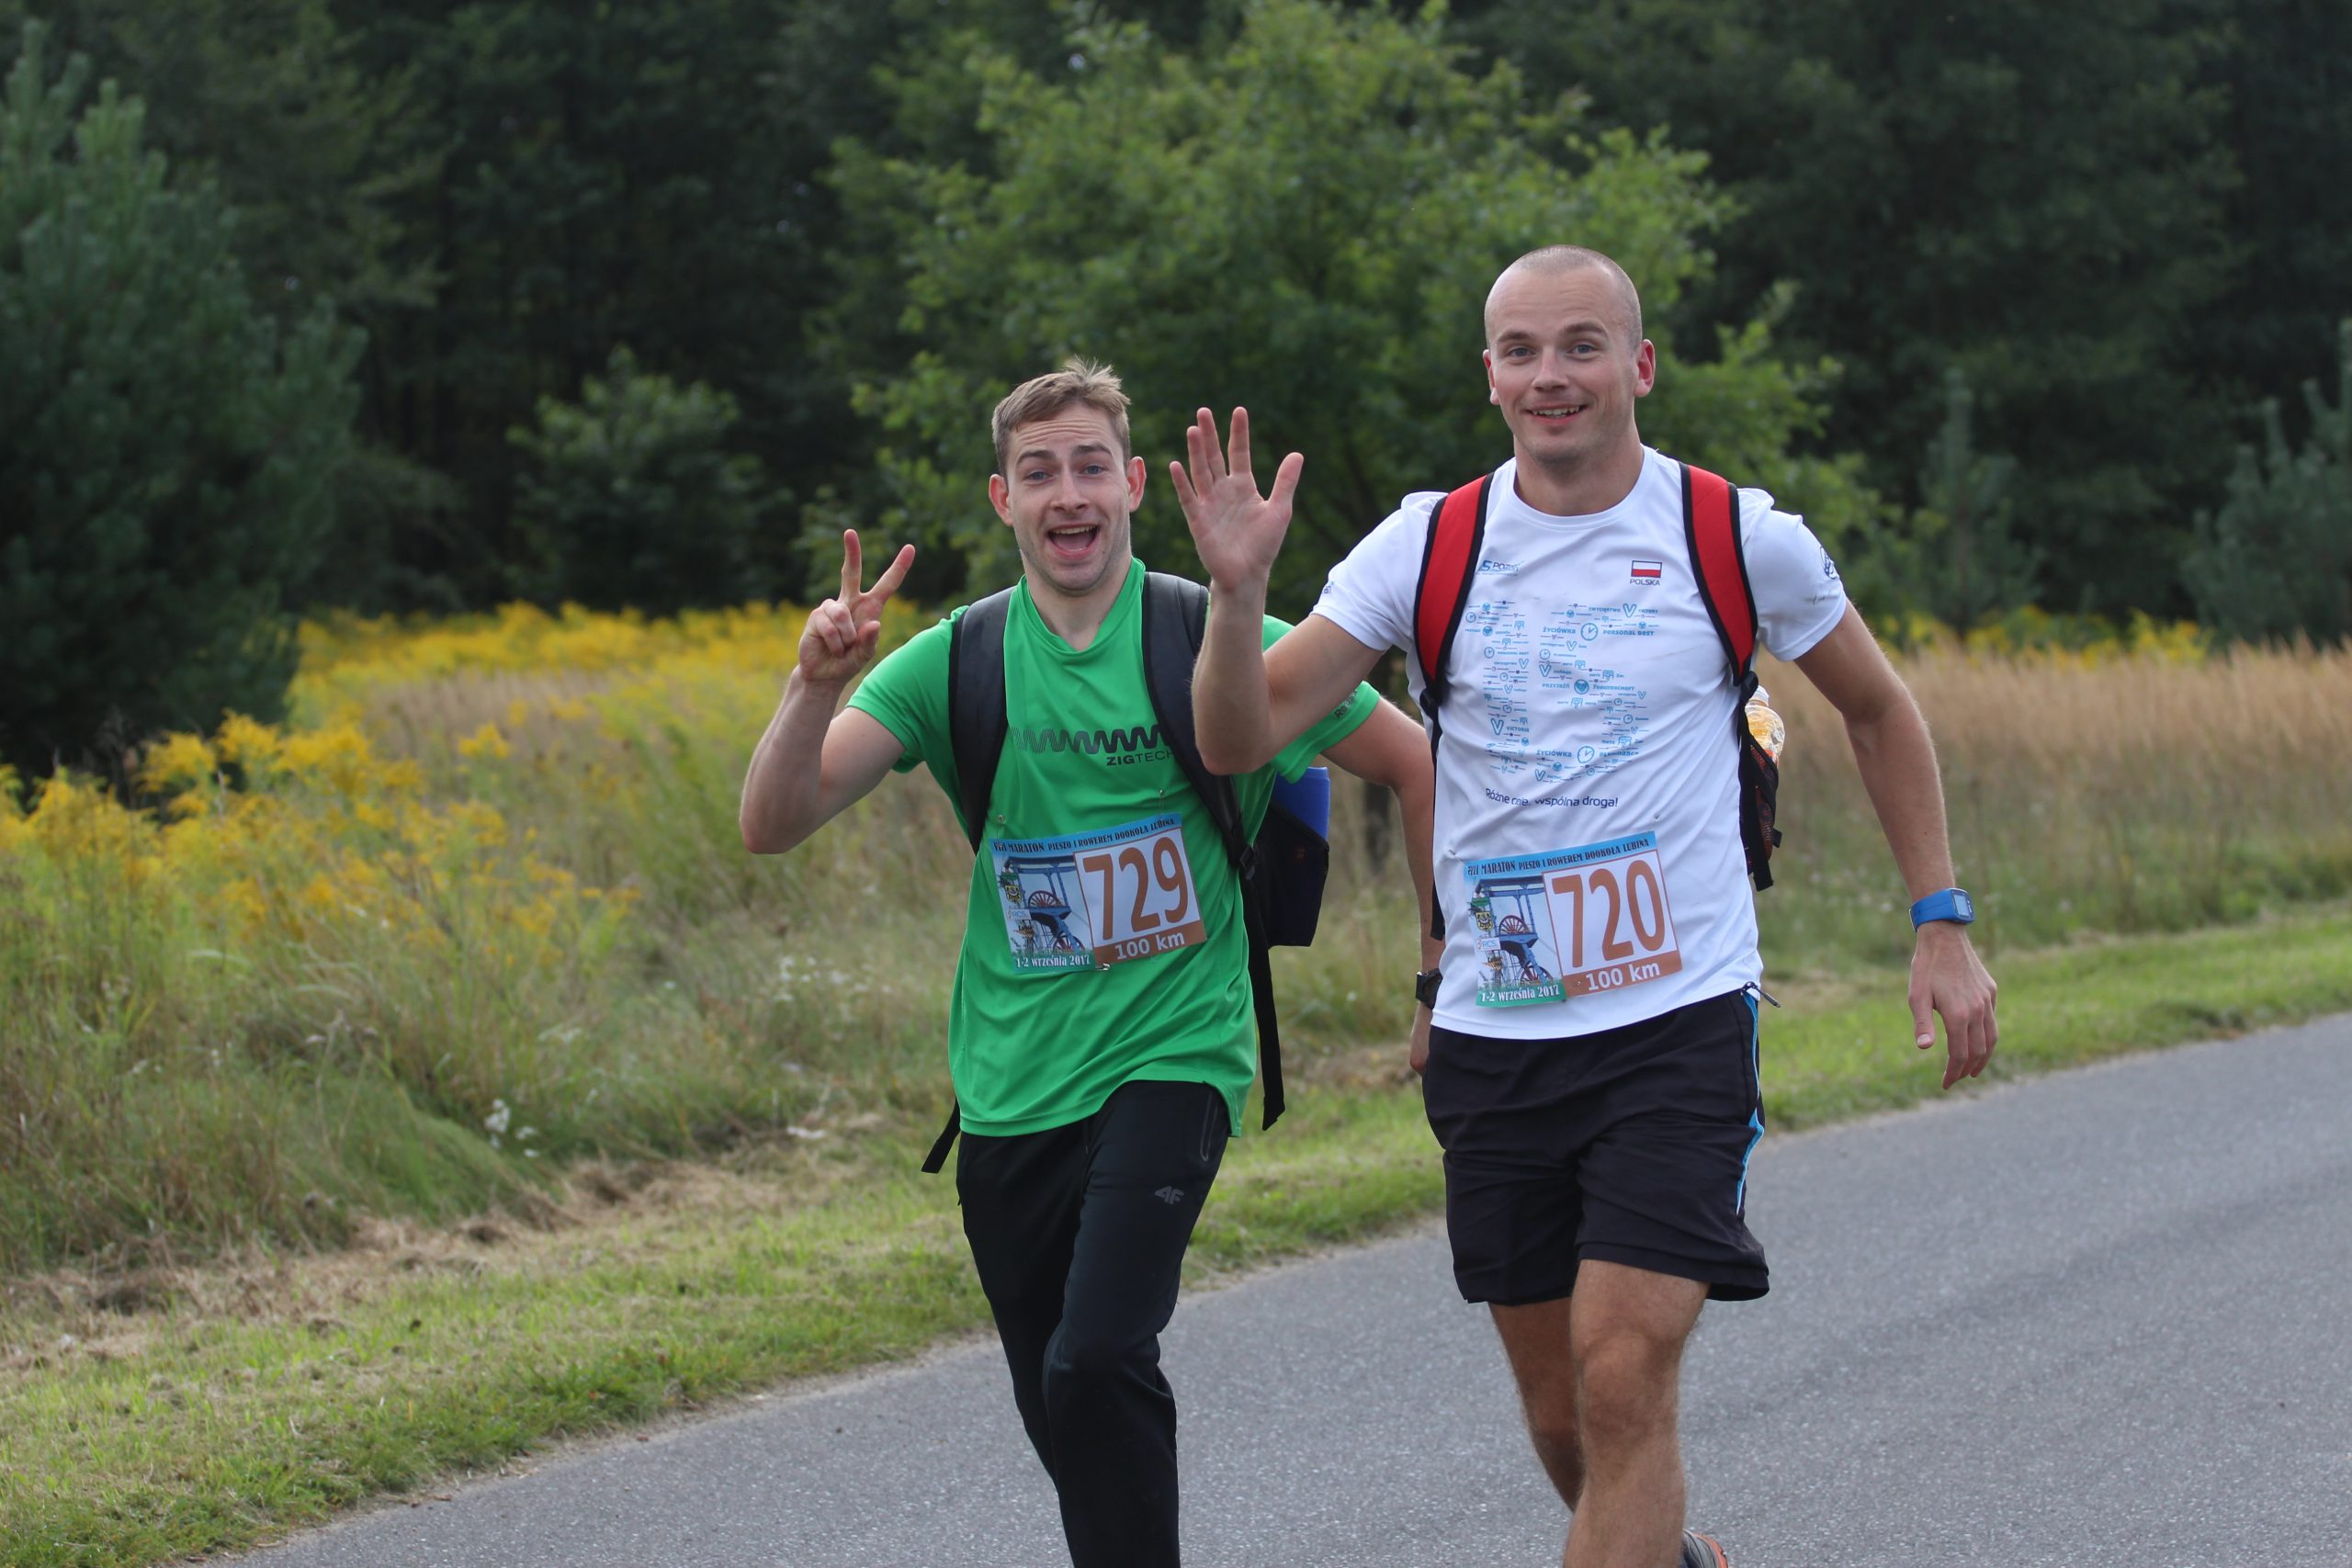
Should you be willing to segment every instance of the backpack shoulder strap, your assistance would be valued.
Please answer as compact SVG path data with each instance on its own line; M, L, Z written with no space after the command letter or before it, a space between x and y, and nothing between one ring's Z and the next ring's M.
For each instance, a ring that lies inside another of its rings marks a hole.
M949 657L949 728L956 769L957 812L976 852L984 835L989 801L1008 729L1003 666L1003 643L1012 592L1009 587L972 604L953 626Z
M1147 572L1143 595L1141 633L1146 682L1159 728L1188 782L1204 801L1215 821L1231 863L1246 875L1254 853L1244 832L1237 788L1230 778L1210 773L1199 756L1191 694L1193 670L1204 635L1209 594L1203 585L1169 574Z
M1492 473L1450 492L1432 513L1415 594L1413 619L1416 654L1423 678L1424 706L1433 714L1444 702L1447 684L1444 671L1467 599L1488 513Z
M1746 697L1758 643L1758 618L1744 556L1736 490L1719 475L1682 463L1682 497L1686 540L1702 594L1731 668L1735 687Z
M985 835L988 807L1008 728L1003 667L1003 644L1012 592L1009 587L972 604L952 626L949 657L949 730L956 773L956 795L959 818L976 854ZM944 1126L921 1166L927 1175L941 1171L960 1130L960 1104L952 1098Z
M1448 694L1447 667L1474 578L1490 506L1492 472L1450 492L1432 511L1414 597L1413 624L1416 658L1423 679L1420 704L1425 715L1433 764L1438 755L1442 728L1441 712ZM1442 910L1433 902L1430 935L1442 939L1445 933Z
M1143 594L1141 637L1147 685L1160 730L1186 779L1209 811L1239 881L1254 1015L1259 1035L1261 1089L1261 1128L1271 1128L1285 1110L1279 1033L1259 877L1259 853L1244 833L1237 786L1231 777L1211 773L1200 757L1191 704L1193 671L1204 636L1209 593L1201 584L1168 574L1148 571Z

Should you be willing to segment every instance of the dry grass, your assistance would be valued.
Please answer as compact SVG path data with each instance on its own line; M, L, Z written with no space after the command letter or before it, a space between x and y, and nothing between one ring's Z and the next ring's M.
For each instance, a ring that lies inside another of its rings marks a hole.
M927 775L899 777L790 857L745 855L734 822L744 758L772 709L800 612L748 610L670 623L520 611L432 626L356 623L313 634L294 728L165 739L150 755L161 820L62 784L26 804L0 799L0 1272L72 1264L115 1246L128 1266L268 1246L341 1246L371 1216L450 1217L546 1190L555 1171L593 1157L699 1157L871 1116L910 1136L933 1125L948 1098L940 1033L966 901L969 851ZM2177 638L2126 653L1921 654L1902 663L1935 728L1948 781L1959 874L1985 910L1979 939L1996 953L2111 932L2188 930L2352 890L2352 653L2244 652L2208 661ZM1790 723L1778 886L1758 904L1772 983L1804 988L1907 952L1901 888L1832 714L1792 671L1766 675ZM1398 981L1416 963L1396 832L1374 832L1363 792L1343 781L1334 796L1335 874L1317 946L1276 954L1286 1042L1302 1075L1385 1082L1408 1018ZM889 628L900 639L928 619L908 610Z
M1931 650L1899 662L1932 728L1945 779L1958 873L1992 915L1985 935L2027 946L2095 931L2168 930L2249 918L2283 901L2335 896L2352 884L2352 651L2238 650L2203 660L2161 652L2086 657L2060 652L1985 656ZM1899 921L1870 936L1902 898L1833 710L1794 671L1772 667L1764 676L1790 727L1781 790L1788 899L1777 889L1760 902L1770 945L1777 930L1783 958L1802 964L1817 953L1884 950L1903 934Z

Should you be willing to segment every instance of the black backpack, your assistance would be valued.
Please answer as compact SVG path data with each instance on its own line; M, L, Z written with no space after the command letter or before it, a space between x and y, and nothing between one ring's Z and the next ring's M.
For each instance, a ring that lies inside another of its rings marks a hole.
M1204 632L1208 590L1182 578L1148 571L1144 586L1141 627L1146 681L1160 735L1217 827L1228 861L1239 878L1263 1088L1261 1125L1270 1129L1285 1107L1269 954L1272 945L1308 946L1314 938L1329 863L1329 843L1323 833L1285 807L1277 791L1254 841L1245 838L1238 793L1231 778L1212 773L1202 761L1195 739L1191 694L1193 673ZM1013 590L1007 588L973 604L953 626L949 660L949 712L958 817L976 853L985 836L987 808L1008 730L1003 670L1004 632ZM952 1106L945 1126L922 1165L926 1173L941 1170L960 1128L960 1111Z

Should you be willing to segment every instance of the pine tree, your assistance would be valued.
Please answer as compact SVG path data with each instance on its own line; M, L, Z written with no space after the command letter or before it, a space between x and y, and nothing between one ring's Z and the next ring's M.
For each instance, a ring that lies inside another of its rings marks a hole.
M333 529L332 481L350 452L357 338L320 308L284 329L254 300L232 249L233 215L211 186L174 181L162 155L141 150L141 105L107 84L78 115L89 71L78 57L53 82L43 67L43 28L30 23L0 102L0 758L29 775L61 761L114 763L128 742L160 727L210 727L230 708L268 717L279 710L295 656L287 598L319 564Z
M2338 396L2332 407L2313 380L2303 385L2312 434L2301 452L2290 449L2277 400L2263 403L2264 445L2241 447L2223 506L2198 518L2198 544L2187 562L2186 580L2203 622L2225 637L2246 641L2289 639L2300 634L2319 642L2339 643L2352 637L2352 319L2338 328Z
M527 558L516 572L516 587L543 601L569 600L604 610L633 607L655 614L764 598L770 583L754 563L763 523L782 502L757 457L725 450L740 412L733 398L699 382L681 388L672 378L641 371L629 350L615 349L604 376L585 378L580 402L541 399L536 424L511 429L508 439L530 460L518 480L515 528Z
M1907 588L1912 601L1960 632L2032 601L2042 552L2016 536L2012 486L2017 466L2012 458L1978 453L1973 435L1974 396L1963 373L1955 368L1946 372L1946 413L1918 481L1925 504L1914 513Z

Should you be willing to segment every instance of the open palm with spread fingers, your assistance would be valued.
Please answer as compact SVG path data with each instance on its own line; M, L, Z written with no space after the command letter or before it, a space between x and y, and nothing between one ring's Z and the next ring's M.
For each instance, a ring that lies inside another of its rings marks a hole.
M811 612L798 646L798 668L805 682L839 684L855 675L871 658L880 637L882 610L911 566L915 552L913 545L903 546L871 590L862 589L862 558L859 536L854 529L843 531L843 559L839 597L825 600Z
M1270 494L1261 495L1251 468L1247 409L1234 409L1228 443L1220 445L1213 412L1204 407L1186 434L1190 464L1170 463L1171 479L1212 586L1263 585L1291 521L1293 497L1303 465L1303 457L1295 451L1281 459Z

